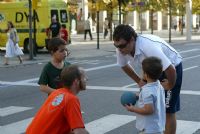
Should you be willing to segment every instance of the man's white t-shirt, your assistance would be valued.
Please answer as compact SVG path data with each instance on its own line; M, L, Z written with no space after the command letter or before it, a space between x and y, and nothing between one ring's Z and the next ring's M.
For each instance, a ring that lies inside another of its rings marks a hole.
M118 65L122 67L128 64L130 64L133 68L136 73L141 77L142 73L142 64L141 64L144 59L148 57L153 56L160 58L162 62L163 67L163 71L167 69L171 64L175 66L177 66L182 60L182 58L176 50L172 47L165 41L159 37L158 36L143 34L145 35L138 35L137 40L136 38L135 53L134 57L130 55L124 55L117 49L116 48L117 60Z

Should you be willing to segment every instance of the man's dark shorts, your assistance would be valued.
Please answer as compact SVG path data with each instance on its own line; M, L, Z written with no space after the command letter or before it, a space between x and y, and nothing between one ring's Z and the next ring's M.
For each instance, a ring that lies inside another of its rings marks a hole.
M166 109L166 113L175 113L179 111L180 109L180 93L182 82L182 75L183 71L182 67L182 63L180 63L180 64L176 66L176 74L177 76L176 83L173 89L169 90L165 90L165 97ZM160 79L161 80L165 78L166 78L165 74L163 73Z

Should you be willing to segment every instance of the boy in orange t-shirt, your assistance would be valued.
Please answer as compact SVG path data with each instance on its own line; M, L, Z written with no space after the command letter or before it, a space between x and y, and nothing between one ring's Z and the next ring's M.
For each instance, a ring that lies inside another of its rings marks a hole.
M52 92L35 116L31 123L28 127L26 131L26 134L71 134L69 133L78 134L76 133L83 134L89 134L87 130L85 128L83 120L81 113L80 103L78 98L76 95L81 91L86 89L86 81L87 79L85 73L82 68L77 67L79 66L73 65L71 65L65 68L64 68L61 74L61 78L64 83L65 88L61 88Z

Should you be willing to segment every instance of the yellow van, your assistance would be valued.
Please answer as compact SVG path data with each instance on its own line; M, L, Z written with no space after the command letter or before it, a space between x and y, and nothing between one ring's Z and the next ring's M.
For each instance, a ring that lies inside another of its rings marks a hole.
M28 52L29 48L29 24L28 20L29 14L29 9L28 0L24 0L26 1L14 2L0 2L0 47L5 47L5 46L7 39L7 33L6 35L5 29L7 29L7 22L9 21L13 22L14 25L17 30L19 38L19 46L24 48L24 52ZM34 44L36 45L36 48L41 48L46 47L45 39L47 39L47 29L51 23L51 18L56 15L57 20L62 24L65 24L67 27L69 33L69 17L67 9L67 3L62 0L40 0L40 1L33 17L34 20L35 18L35 29L33 32L35 31L36 35L36 40ZM32 26L34 26L34 23L32 23ZM34 37L34 34L31 36Z

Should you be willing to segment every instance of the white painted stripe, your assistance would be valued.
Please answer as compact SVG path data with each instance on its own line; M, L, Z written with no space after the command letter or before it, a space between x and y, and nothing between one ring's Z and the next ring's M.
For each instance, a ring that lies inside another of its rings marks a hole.
M27 119L13 123L3 126L0 127L0 132L3 134L19 134L24 133L30 122L31 122L33 118L29 118Z
M106 116L97 120L91 122L85 125L87 130L92 134L103 134L117 128L130 122L135 120L136 118L135 116L121 115L112 114L107 116Z
M200 57L200 55L195 55L197 56L194 56L183 58L184 61L187 60L195 58Z
M106 68L117 66L117 64L111 64L109 65L101 66L87 69L85 69L85 71L89 72L87 71L92 71Z
M182 70L185 71L193 69L199 67L197 66L191 66L193 67L189 67Z
M189 49L191 50L179 51L179 53L185 53L195 51L199 51L200 49Z
M119 91L129 91L138 92L139 90L139 88L130 88L116 87L112 87L98 86L87 86L87 89L92 90L106 90L110 91L108 90ZM200 95L200 91L186 90L181 90L181 94L190 95Z
M28 110L32 109L32 107L26 107L12 106L8 106L10 107L0 108L0 115L1 117L10 115L16 113L17 113Z
M192 134L199 129L200 129L200 122L187 121L179 120L178 119L177 126L177 132L175 133L180 134Z
M95 64L93 65L101 63L99 61L99 60L77 60L73 61L74 64L78 64L76 63L81 64Z
M40 79L38 78L34 78L30 79L18 81L16 82L22 82L23 83L27 82L38 81Z
M16 85L21 86L19 85L26 86L40 86L36 83L32 83L20 82L12 82L0 81L0 84L7 85Z
M135 92L139 91L139 88L130 88L116 87L112 87L98 86L88 86L85 88L93 90L108 90L121 91L135 91Z
M126 88L137 85L137 83L132 83L134 84L131 84L123 86L123 88Z
M190 95L200 95L200 91L196 91L188 90L181 90L181 94Z
M104 134L119 127L131 122L135 120L136 118L135 116L125 115L111 114L107 116L106 116L88 123L85 125L87 130L92 134ZM20 121L9 124L4 126L0 126L0 132L3 134L19 134L24 133L26 129L32 120L34 118L29 118ZM177 133L175 134L192 134L199 129L200 129L200 122L190 121L178 120L177 123Z
M139 88L132 88L118 87L114 87L98 86L87 86L86 88L90 90L104 90L111 91L109 90L114 91L129 91L138 92L139 90ZM40 86L36 83L19 83L15 82L17 83L9 82L4 82L0 81L1 84L17 85L30 86ZM190 95L200 95L200 91L185 90L181 90L181 94Z

